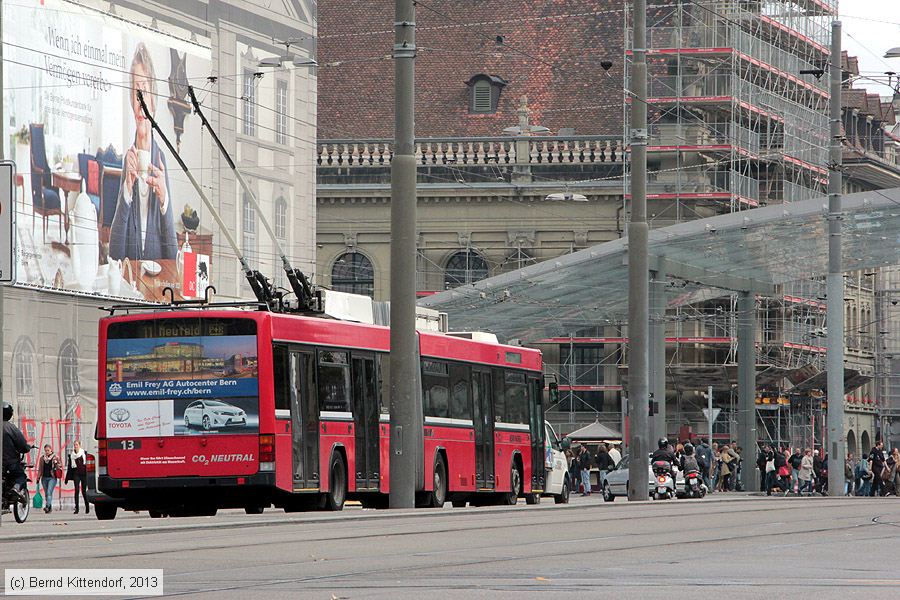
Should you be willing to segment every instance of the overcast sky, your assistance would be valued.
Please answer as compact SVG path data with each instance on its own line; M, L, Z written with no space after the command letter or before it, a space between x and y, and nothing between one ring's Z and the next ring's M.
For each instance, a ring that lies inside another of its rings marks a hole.
M882 58L887 50L896 47L900 47L900 0L839 0L840 19L843 24L843 49L859 58L861 74L877 76L887 71L894 71L900 73L900 59L886 59ZM855 85L867 87L883 96L891 94L891 89L871 82L858 81Z

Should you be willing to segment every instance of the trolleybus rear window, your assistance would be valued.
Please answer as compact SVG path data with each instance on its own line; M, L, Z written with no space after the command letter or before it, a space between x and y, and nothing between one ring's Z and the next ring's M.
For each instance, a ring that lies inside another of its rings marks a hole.
M169 319L112 323L107 332L105 400L107 438L138 437L258 432L259 409L258 358L255 321L244 319L201 319Z

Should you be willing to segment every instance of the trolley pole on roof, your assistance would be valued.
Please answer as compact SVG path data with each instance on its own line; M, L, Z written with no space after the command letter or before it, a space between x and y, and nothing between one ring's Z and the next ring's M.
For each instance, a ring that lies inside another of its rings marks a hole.
M649 331L649 286L647 200L646 194L647 174L647 149L648 133L647 126L646 0L633 0L633 55L631 85L631 128L630 135L631 157L631 214L627 230L629 289L628 323L629 345L628 364L630 429L629 434L630 472L641 474L649 471L649 358L648 353ZM647 484L643 477L633 477L628 481L628 501L648 500Z
M844 412L844 293L842 255L842 170L841 105L842 71L841 42L841 21L833 21L832 26L830 77L830 137L828 223L828 271L826 279L827 333L826 343L827 387L827 446L823 445L823 451L828 453L828 493L833 496L843 496L845 483L844 470L845 449Z
M417 483L417 465L422 462L418 440L421 435L423 423L419 415L416 385L419 362L417 347L415 279L416 275L416 166L414 150L414 121L415 13L414 0L395 0L395 42L393 53L395 67L394 154L391 164L390 349L390 442L389 477L390 487L389 508L414 508Z

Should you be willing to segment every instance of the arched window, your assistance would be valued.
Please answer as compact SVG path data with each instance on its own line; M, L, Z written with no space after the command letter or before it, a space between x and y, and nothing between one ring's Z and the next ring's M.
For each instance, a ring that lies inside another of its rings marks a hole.
M474 283L488 276L488 267L484 258L476 252L469 250L454 253L448 260L445 269L444 281L445 285L445 289L449 289L468 284Z
M72 339L65 340L60 348L58 374L60 391L62 396L62 419L74 419L76 415L76 409L78 402L80 390L78 349L76 344Z
M374 268L370 260L364 255L358 252L347 252L338 257L333 266L331 278L332 288L336 291L351 293L370 296L374 296Z
M34 364L34 347L29 337L23 337L18 341L14 350L13 362L14 364L15 386L15 392L17 399L26 396L34 396L33 368Z

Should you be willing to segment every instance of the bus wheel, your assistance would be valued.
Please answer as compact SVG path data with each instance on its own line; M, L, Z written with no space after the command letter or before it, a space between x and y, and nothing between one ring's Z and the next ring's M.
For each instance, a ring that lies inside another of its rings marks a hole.
M116 517L117 509L116 505L104 504L94 504L94 511L98 520L112 520Z
M335 453L332 458L329 473L329 490L323 497L324 502L323 509L330 511L342 511L346 497L347 489L347 472L343 461L340 455Z
M447 481L447 471L442 454L438 454L435 461L433 479L433 490L429 496L428 507L441 508L446 501L448 488Z
M510 481L510 491L501 495L502 504L509 505L515 505L522 490L522 479L521 474L516 465L514 463L511 468Z
M263 514L264 510L264 506L252 506L248 507L245 507L245 513L249 515L256 515Z

